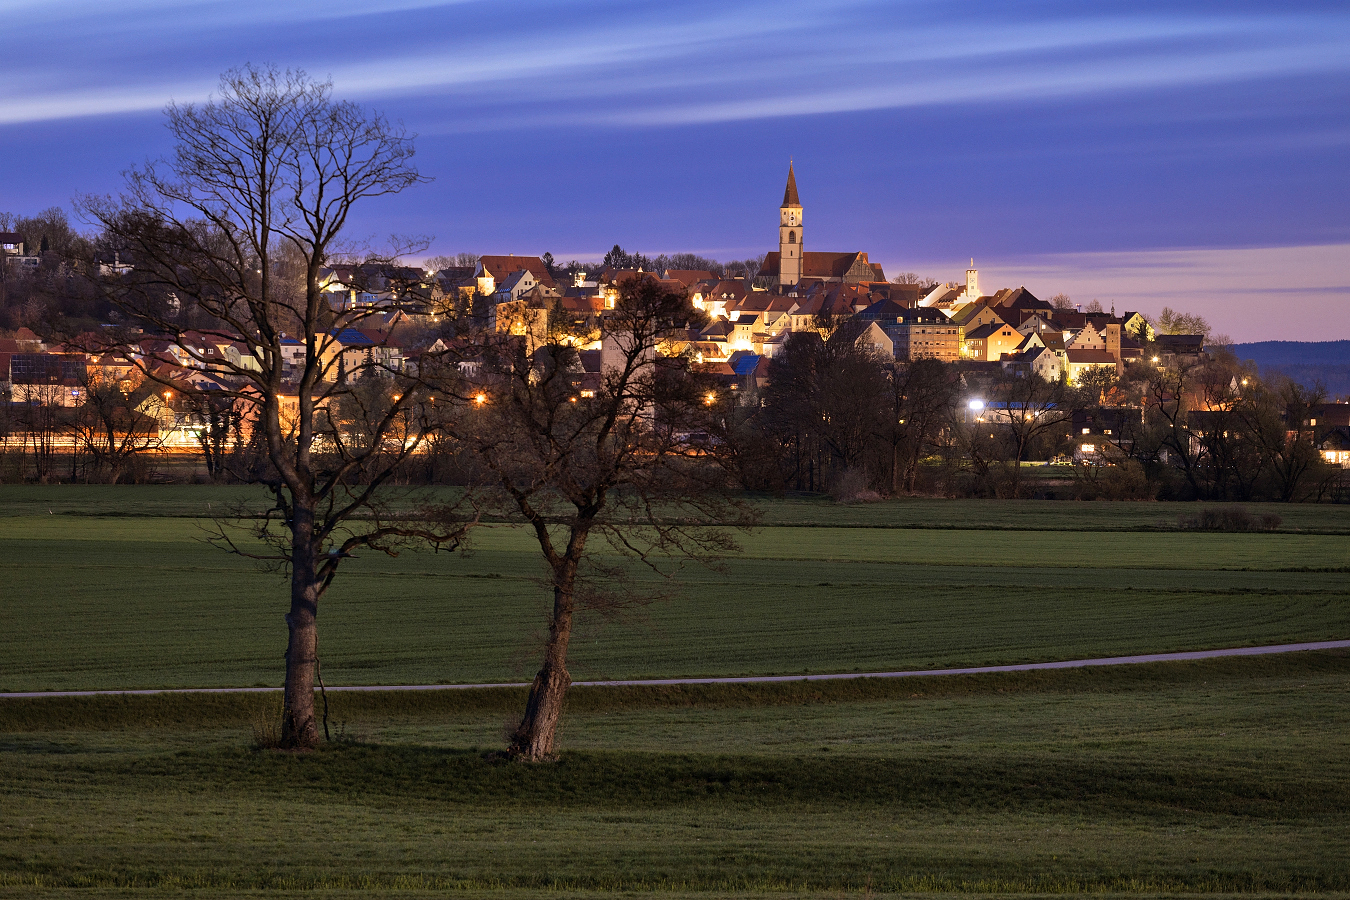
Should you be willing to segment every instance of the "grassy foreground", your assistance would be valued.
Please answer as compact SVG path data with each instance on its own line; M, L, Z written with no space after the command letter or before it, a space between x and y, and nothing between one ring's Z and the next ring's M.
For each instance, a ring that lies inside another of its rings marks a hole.
M255 751L251 734L276 716L275 694L0 700L0 897L495 897L822 897L931 894L1350 895L1350 653L1324 653L952 678L573 691L555 766L510 765L496 755L525 701L521 689L330 695L333 743L310 755ZM984 664L1349 637L1350 508L1277 507L1285 521L1275 534L1207 534L1174 530L1179 506L1144 504L898 502L855 507L794 500L764 502L766 524L720 572L685 572L680 595L615 624L585 623L574 644L575 678L858 671ZM278 578L201 543L205 509L246 495L235 488L0 488L0 690L274 684L280 678L286 589ZM361 556L342 572L320 614L324 673L329 683L505 682L529 677L545 600L529 538L515 529L483 528L473 555Z
M1281 657L945 679L664 689L577 690L566 727L564 760L544 768L504 763L483 751L500 745L502 725L520 710L518 690L335 697L348 740L307 756L250 750L250 724L273 700L255 695L23 701L0 707L0 896L130 896L159 891L195 896L388 895L564 896L604 891L693 895L836 896L875 893L1350 893L1350 654L1310 653Z

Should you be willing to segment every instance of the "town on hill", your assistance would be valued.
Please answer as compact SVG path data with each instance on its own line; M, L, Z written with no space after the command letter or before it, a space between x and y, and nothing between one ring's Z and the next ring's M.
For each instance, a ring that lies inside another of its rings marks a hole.
M789 167L780 213L776 251L726 264L689 254L650 258L615 246L601 263L557 262L551 256L462 254L411 265L393 256L343 260L320 268L318 286L330 325L321 337L322 379L340 386L379 377L390 391L448 353L463 354L467 335L489 334L517 340L529 356L547 345L567 345L577 401L595 398L622 337L611 327L621 298L643 288L684 298L688 311L668 327L654 353L715 385L717 420L691 429L703 453L727 455L743 488L887 495L918 492L970 495L1323 499L1341 494L1350 460L1350 403L1329 395L1324 384L1245 361L1199 317L1166 310L1159 316L1036 296L1023 285L984 291L974 259L961 281L939 282L908 273L890 278L865 250L811 251L794 168ZM151 476L155 454L199 454L210 477L229 478L228 460L247 455L251 428L239 377L258 370L260 348L253 335L225 328L170 290L155 317L132 324L111 297L110 285L134 282L143 268L134 248L74 233L58 209L31 220L4 216L0 268L0 377L7 400L0 444L6 479L134 480ZM305 335L280 334L282 393L295 388L304 367ZM1039 478L1022 477L1029 462L1066 464Z

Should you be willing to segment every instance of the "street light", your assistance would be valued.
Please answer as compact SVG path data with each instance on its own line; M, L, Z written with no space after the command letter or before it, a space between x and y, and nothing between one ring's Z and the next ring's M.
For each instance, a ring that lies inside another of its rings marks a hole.
M485 394L479 392L474 398L475 404L481 406L486 402L487 398Z

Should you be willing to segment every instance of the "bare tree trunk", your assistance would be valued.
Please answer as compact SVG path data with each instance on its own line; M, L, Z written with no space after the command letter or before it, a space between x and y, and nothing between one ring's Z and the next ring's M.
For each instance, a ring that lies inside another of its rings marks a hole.
M318 733L315 717L314 694L314 673L317 643L316 604L301 597L293 597L291 610L286 616L289 632L289 640L287 649L281 746L288 749L309 749L318 746Z
M313 515L297 507L294 513L291 606L286 618L289 634L286 661L281 747L289 749L308 749L318 746L318 733L315 716L314 691L314 676L317 659L317 605L320 589L315 571L312 548L313 530Z
M512 756L532 762L551 760L554 756L557 729L571 677L565 664L574 612L572 588L576 568L569 563L570 573L565 576L566 584L555 587L555 602L543 664L532 684L524 717L514 733L509 751Z

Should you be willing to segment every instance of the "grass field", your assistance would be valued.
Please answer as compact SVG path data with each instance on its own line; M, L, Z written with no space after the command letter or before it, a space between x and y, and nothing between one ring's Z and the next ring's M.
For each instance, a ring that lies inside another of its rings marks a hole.
M561 738L563 761L543 768L506 764L493 753L524 704L521 689L332 695L333 744L301 756L252 750L252 727L275 713L276 695L187 695L0 701L0 896L493 896L829 897L898 894L1350 894L1350 653L1328 653L955 678L573 691ZM721 572L686 571L680 595L614 624L585 623L573 647L577 679L913 669L1350 637L1350 518L1341 507L1275 507L1285 521L1277 533L1215 534L1175 531L1178 505L906 501L858 506L764 500L765 523ZM203 516L247 492L216 488L0 488L0 690L277 684L280 677L287 592L278 577L201 543ZM343 571L321 610L321 649L328 683L492 682L529 679L546 599L528 537L517 529L482 528L471 556L407 553L395 559L363 555Z
M574 644L574 675L581 679L862 671L992 664L1337 638L1350 634L1343 578L1350 569L1350 539L1334 532L1341 509L1324 507L1325 521L1307 520L1307 530L1244 534L1094 530L1115 504L1046 503L1029 506L1024 516L1033 527L1057 522L1061 530L1014 530L1016 504L970 505L962 528L876 527L888 519L913 525L924 509L942 510L939 501L848 507L798 501L766 504L767 519L798 522L768 525L743 539L744 552L726 560L725 571L687 570L676 598L639 611L619 623L584 622ZM0 575L8 589L0 613L0 690L272 685L279 679L287 598L282 578L202 543L204 519L181 516L191 504L224 502L239 489L159 488L108 489L0 488L0 553ZM396 559L368 555L347 563L320 611L325 678L334 684L497 682L530 678L547 597L536 552L524 531L498 526L479 529L472 556L408 552ZM947 509L932 518L948 525L958 514ZM1135 504L1160 519L1159 504ZM30 514L44 502L52 513Z
M0 884L14 897L69 889L77 897L163 889L207 897L352 889L501 896L618 890L678 895L768 892L777 896L920 892L1132 893L1350 891L1350 655L1315 652L1287 657L897 682L577 691L567 719L564 760L544 769L503 763L486 754L523 697L515 690L342 697L337 711L356 740L302 757L249 750L249 721L268 701L257 696L120 698L27 701L0 706Z
M1226 505L1181 503L954 500L916 498L868 504L838 504L823 497L797 496L757 500L766 524L800 527L831 527L1046 530L1059 531L1103 531L1176 530L1179 515L1193 515L1199 508ZM100 485L0 485L0 517L56 515L93 516L209 517L240 502L262 509L270 505L260 488L201 485L106 486ZM1254 515L1278 515L1283 521L1278 530L1289 532L1350 534L1350 505L1254 503L1242 505ZM455 489L407 490L406 503L453 494Z

